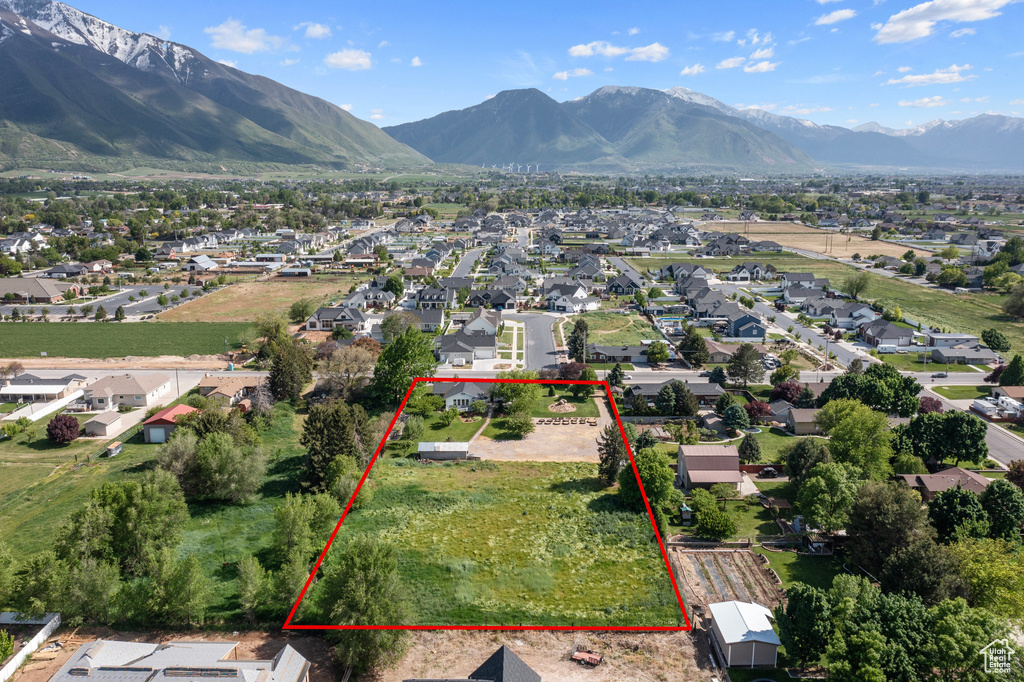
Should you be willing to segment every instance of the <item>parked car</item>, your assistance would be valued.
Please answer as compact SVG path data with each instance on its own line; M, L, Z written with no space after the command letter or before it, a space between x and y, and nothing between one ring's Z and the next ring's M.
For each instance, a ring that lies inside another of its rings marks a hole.
M625 374L623 378L625 379L623 380L633 380L633 376L630 374Z
M947 378L948 376L947 372L941 371L943 372L937 372L932 374L932 378Z
M758 477L765 478L777 478L778 474L777 470L771 467L767 467L762 469Z

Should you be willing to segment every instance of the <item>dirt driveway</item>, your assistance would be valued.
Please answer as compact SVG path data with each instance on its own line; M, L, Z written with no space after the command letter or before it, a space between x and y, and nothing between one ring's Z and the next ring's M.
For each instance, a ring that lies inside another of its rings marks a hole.
M600 393L595 400L599 413L596 426L585 424L556 425L539 423L539 419L534 419L535 431L521 440L497 440L481 435L474 440L471 449L471 454L487 460L508 461L573 462L580 461L598 463L597 439L606 425L613 422ZM571 417L571 413L562 416Z

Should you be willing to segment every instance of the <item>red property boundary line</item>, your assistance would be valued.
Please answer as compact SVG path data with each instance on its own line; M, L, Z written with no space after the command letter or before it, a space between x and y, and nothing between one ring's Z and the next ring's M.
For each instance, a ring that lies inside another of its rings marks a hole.
M299 630L456 630L507 631L591 631L668 632L692 631L692 626L663 541L657 529L657 524L632 453L610 386L607 381L498 379L478 378L450 378L418 377L413 380L355 490L304 585L282 628ZM293 624L292 620L325 557L384 446L395 424L402 413L416 386L419 382L430 383L528 383L549 385L554 384L582 384L598 386L604 388L626 449L674 591L686 625L682 626L525 626L481 625L323 625Z

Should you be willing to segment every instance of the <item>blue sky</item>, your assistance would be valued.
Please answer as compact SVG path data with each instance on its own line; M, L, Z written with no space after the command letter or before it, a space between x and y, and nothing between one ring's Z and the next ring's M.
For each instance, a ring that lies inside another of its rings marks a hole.
M71 5L125 28L155 34L195 48L213 58L323 98L383 127L473 105L502 90L534 86L560 101L581 97L604 85L632 85L662 89L680 85L711 95L733 106L762 108L819 122L852 127L873 120L887 126L906 127L938 118L959 119L985 112L1024 116L1024 46L1018 38L1024 22L1024 3L1019 0L774 0L664 1L655 3L535 1L505 2L377 2L343 3L309 0L289 3L265 0L209 2L138 3L119 0L70 0Z

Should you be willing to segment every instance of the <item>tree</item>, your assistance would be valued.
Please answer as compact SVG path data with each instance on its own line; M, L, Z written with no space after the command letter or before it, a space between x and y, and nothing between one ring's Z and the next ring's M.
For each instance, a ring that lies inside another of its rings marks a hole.
M919 399L919 414L942 413L944 409L940 400L930 396L924 396Z
M902 260L909 262L914 260L916 256L916 252L912 249L908 249L902 256Z
M773 386L790 382L794 383L799 377L799 371L790 365L785 364L774 370L770 376L769 383Z
M583 371L587 366L586 364L579 362L569 362L560 365L558 371L559 378L572 381L580 379Z
M862 472L865 477L877 480L887 477L891 470L889 460L892 455L890 427L886 415L872 410L861 404L857 404L827 432L830 436L829 451L833 459L837 462L850 464Z
M646 308L647 301L648 299L646 293L642 290L638 289L634 294L633 299L638 308L642 310Z
M333 350L328 358L320 361L317 366L318 372L330 390L344 400L348 400L361 391L369 382L369 374L373 369L377 359L377 354L363 346L353 344Z
M883 568L879 576L880 584L884 592L912 594L920 598L925 605L933 605L945 600L964 594L964 587L958 573L956 561L951 553L943 546L936 543L931 537L924 536L913 540L908 547L903 548L884 560Z
M879 240L882 234L882 230L880 225L876 224L872 230L871 235L871 240Z
M999 329L988 329L983 331L981 337L984 344L994 351L999 352L1006 352L1010 350L1011 346L1005 335Z
M152 255L150 251L144 247L140 247L135 253L134 258L136 262L148 262L152 261Z
M270 372L268 378L268 385L275 399L297 401L301 396L303 390L312 380L313 359L307 349L296 341L288 339L273 345L273 358Z
M197 473L195 480L202 483L189 489L190 497L220 500L234 504L251 501L261 487L266 473L266 456L261 448L242 448L237 445L231 435L225 432L214 432L203 438L196 449L195 462Z
M601 481L607 486L612 486L618 478L623 462L627 460L627 451L617 424L612 423L605 426L597 440L599 459L598 475ZM632 430L632 434L635 439L635 427L630 423L625 423L624 428L628 431ZM627 433L627 438L631 434Z
M103 306L99 305L96 309L94 319L97 321L101 321L107 318L107 312Z
M709 383L716 383L724 387L727 382L727 378L726 371L720 366L715 366L712 370L709 376Z
M954 466L963 461L979 464L987 459L989 452L986 438L988 425L975 415L958 410L954 410L941 415L941 434L942 440L941 447L931 453L937 459L954 459Z
M567 341L567 349L569 358L577 362L586 362L587 348L589 328L588 324L585 318L581 316L576 319Z
M770 395L769 402L773 402L781 400L794 404L799 396L803 387L797 382L791 381L774 384Z
M459 410L455 407L451 407L442 412L438 420L446 427L451 425L459 415Z
M392 625L406 622L409 616L406 597L399 571L397 555L392 545L375 538L356 538L343 551L332 555L335 560L326 567L318 593L317 606L326 622L339 625ZM384 629L341 630L333 653L343 667L350 665L360 674L375 667L386 666L400 659L404 651L405 631Z
M503 421L503 426L505 431L515 438L520 439L533 432L535 429L533 422L528 413L518 411L508 414Z
M633 459L649 503L652 508L660 508L667 499L673 488L673 474L660 455L654 449L644 449L636 452ZM624 507L640 512L646 510L633 467L625 466L619 475L620 488L618 493L619 499Z
M816 405L817 399L813 391L810 387L805 385L798 395L794 404L797 408L804 409L811 409Z
M765 401L755 400L747 403L744 407L752 424L772 413L770 406Z
M172 569L166 579L166 586L163 591L166 601L166 614L169 621L176 624L191 626L197 626L203 623L206 610L212 596L212 588L210 580L205 574L195 554L190 554L185 558L174 563Z
M690 324L688 324L683 331L683 339L678 346L678 350L682 358L689 362L692 367L700 367L710 361L710 354L707 348L704 337L700 335L696 327Z
M8 632L4 630L0 630L0 662L6 661L8 657L12 656L14 652L14 640L12 636L8 634Z
M292 323L297 324L305 324L306 320L316 312L317 308L317 300L307 297L294 301L289 308L289 317Z
M623 384L625 373L620 363L616 363L606 376L606 379L610 386L617 387L621 387Z
M659 390L658 394L655 396L654 405L658 413L663 416L669 416L673 415L675 407L675 396L674 392L669 384L664 384Z
M1020 489L1024 490L1024 459L1011 461L1008 466L1008 470L1004 479L1016 485Z
M749 427L749 418L746 410L740 404L733 404L727 408L722 416L724 426L729 430L734 432Z
M1006 368L999 377L999 386L1020 386L1024 385L1024 357L1018 354L1014 357Z
M247 552L237 564L239 597L242 608L248 622L252 624L255 620L255 613L258 608L266 603L269 596L270 579L266 571L257 559Z
M1024 554L1021 553L1019 543L1012 543L999 539L960 538L948 548L956 561L960 575L967 586L967 598L972 606L987 609L1018 621L1024 617Z
M667 346L664 342L657 341L650 344L647 349L647 357L649 362L654 363L661 363L669 361L669 352Z
M996 539L1002 539L1012 543L1019 540L1024 522L1024 492L1013 484L1005 480L996 479L991 481L979 496L982 507L986 513L989 524L989 536Z
M361 405L348 405L345 401L334 400L328 402L311 405L299 441L306 449L306 471L308 480L313 490L324 491L329 489L337 476L344 470L357 468L376 447L377 443L366 443L366 436L369 431L369 419Z
M760 461L762 454L760 443L754 435L750 434L743 439L738 447L738 451L740 462L746 464L756 463Z
M788 656L804 669L808 663L816 663L825 652L830 634L830 603L825 593L814 587L798 582L787 588L785 607L780 603L773 612L779 631L779 638L786 650Z
M157 301L158 305L163 306L167 306L169 303L169 297L162 293L157 296ZM97 314L99 312L97 309Z
M745 387L750 383L758 383L763 380L765 371L760 354L752 344L742 343L734 352L727 366L727 373L729 378L739 382Z
M1018 282L1012 286L1007 297L1002 306L1004 313L1011 317L1018 319L1024 317L1024 282Z
M902 375L897 368L886 363L876 363L867 369L863 375L845 374L836 377L819 397L817 402L820 407L835 399L852 399L859 400L872 409L887 413L894 413L902 417L910 417L918 411L919 403L917 395L922 388L913 377Z
M981 538L988 536L989 526L987 514L977 494L963 488L959 486L938 493L928 507L929 518L935 527L941 542L948 542L955 536L961 536Z
M721 416L728 407L736 403L736 401L733 395L729 393L723 393L716 399L715 409L715 413Z
M433 376L438 364L434 357L430 338L411 326L397 337L381 352L374 369L373 387L379 396L389 403L398 404L409 388L414 378Z
M714 506L700 508L696 511L694 531L696 536L716 540L723 540L736 534L737 530L735 523L728 513Z
M841 290L845 293L849 294L854 300L858 300L860 296L866 292L872 282L871 275L863 270L852 274L845 280L841 286Z
M70 443L79 437L81 429L78 421L73 415L61 414L52 418L49 422L46 429L47 438L52 442L62 444Z
M381 333L385 343L388 344L392 343L394 339L401 335L410 328L415 328L419 325L419 320L415 314L405 311L396 311L387 315L381 324Z
M939 257L947 261L954 261L958 260L960 253L958 248L954 245L951 245L939 252Z
M821 439L804 438L786 452L784 472L798 489L810 475L811 470L820 463L833 461L825 443Z
M811 525L828 533L833 533L845 526L850 508L856 499L859 473L856 468L848 464L836 462L824 462L816 465L809 471L809 477L800 488L797 500L799 507Z
M488 409L488 405L486 401L482 400L474 400L470 406L470 411L475 414L480 415L484 415Z
M857 498L850 510L846 527L848 538L846 545L848 556L875 576L880 571L887 557L908 546L920 535L928 532L927 512L922 506L921 496L915 491L895 482L875 482L869 481L862 486Z
M386 280L384 284L381 288L385 291L393 293L396 299L396 300L402 297L405 291L405 285L404 278L398 274L391 274Z
M596 384L573 384L569 386L569 391L577 398L589 398L594 394L597 388ZM595 370L589 366L585 366L580 375L580 381L598 381L598 377Z

